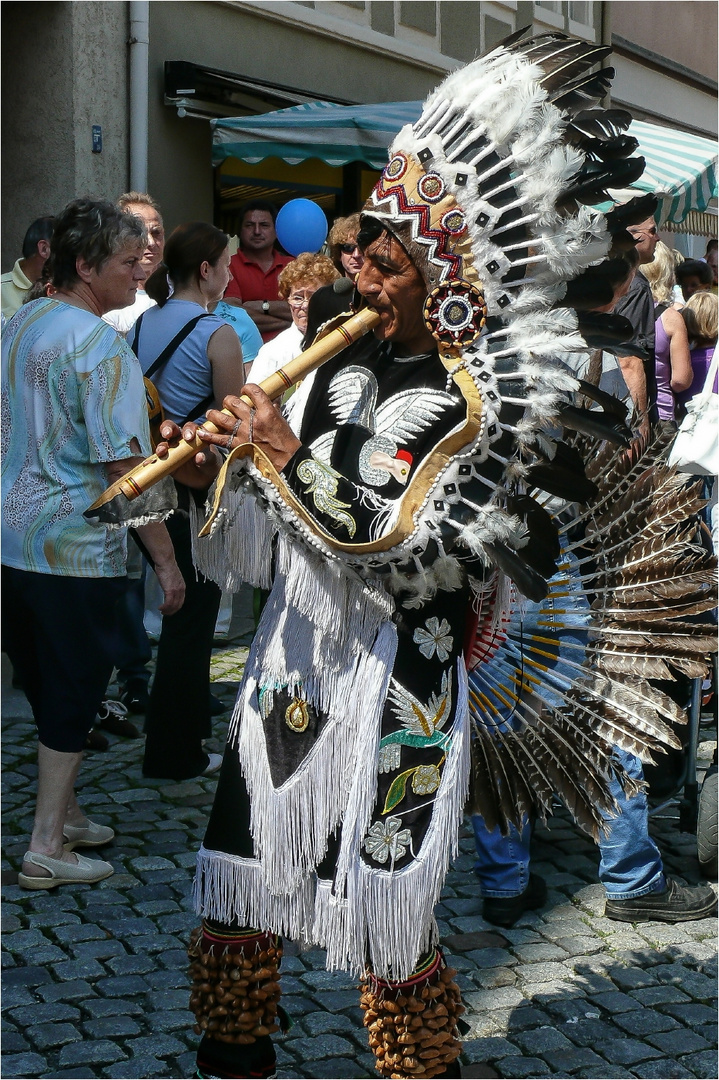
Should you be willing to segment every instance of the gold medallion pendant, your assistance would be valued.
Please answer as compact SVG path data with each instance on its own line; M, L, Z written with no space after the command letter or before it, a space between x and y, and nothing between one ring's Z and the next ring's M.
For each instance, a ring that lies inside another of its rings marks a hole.
M300 733L304 732L307 728L309 723L309 713L307 703L295 697L285 711L285 721L291 730Z

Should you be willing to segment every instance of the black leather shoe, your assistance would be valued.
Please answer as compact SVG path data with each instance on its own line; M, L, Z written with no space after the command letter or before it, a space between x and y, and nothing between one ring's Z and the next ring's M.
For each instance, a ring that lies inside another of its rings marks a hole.
M658 921L672 923L702 919L712 916L717 911L717 898L710 885L688 886L681 885L671 878L667 878L667 887L660 892L654 892L636 898L620 900L607 900L605 906L605 916L614 920L628 922Z
M146 713L149 702L149 694L147 680L139 679L130 679L120 693L119 699L126 707L129 713L136 715L140 715Z
M211 717L215 717L223 714L227 712L229 707L222 702L218 697L211 693L210 696L209 708Z
M528 885L522 893L512 897L500 897L485 898L483 904L483 918L490 923L507 928L511 928L525 911L539 909L545 905L547 897L547 887L543 879L537 875L530 873Z

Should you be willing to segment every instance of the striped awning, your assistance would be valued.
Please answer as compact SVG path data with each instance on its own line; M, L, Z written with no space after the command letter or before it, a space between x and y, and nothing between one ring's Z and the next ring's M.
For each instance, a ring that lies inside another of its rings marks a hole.
M709 238L716 237L719 231L719 220L716 210L703 212L690 211L680 223L667 222L662 226L666 231L681 234L687 234Z
M212 162L215 166L227 157L234 157L254 164L268 157L278 157L291 165L316 157L335 168L357 160L374 169L381 169L387 164L387 149L402 126L418 120L421 110L421 101L369 105L343 106L325 102L314 102L255 116L212 120L213 138Z
M691 211L705 212L711 199L717 197L717 142L688 133L634 120L628 132L639 141L639 151L646 159L645 171L633 187L644 192L655 192L660 198L658 219L660 223L681 224Z
M374 169L382 169L387 161L387 149L401 127L418 119L423 103L410 101L367 105L344 106L323 102L314 102L255 116L213 120L213 165L231 156L254 164L268 157L277 157L292 165L315 157L335 167L358 161ZM680 224L691 211L704 211L712 197L717 196L717 148L714 142L694 135L640 121L633 121L629 131L639 140L639 151L647 161L644 175L634 186L635 190L656 192L660 199L659 221Z

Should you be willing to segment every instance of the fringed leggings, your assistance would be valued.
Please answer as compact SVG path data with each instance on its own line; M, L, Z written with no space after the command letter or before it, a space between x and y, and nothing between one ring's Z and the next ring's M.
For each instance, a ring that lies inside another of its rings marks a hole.
M196 1017L196 1032L203 1035L197 1055L197 1076L201 1078L267 1078L274 1075L276 1061L271 1035L282 1028L287 1031L290 1022L278 1004L280 995L279 966L283 952L279 938L249 927L233 928L206 921L193 933L189 949L192 983L190 1006ZM446 966L441 950L434 948L420 962L410 978L402 982L379 981L369 971L362 977L360 1002L379 1074L389 1078L459 1076L457 1060L461 1050L457 1024L463 1010L459 990L453 980L455 972Z

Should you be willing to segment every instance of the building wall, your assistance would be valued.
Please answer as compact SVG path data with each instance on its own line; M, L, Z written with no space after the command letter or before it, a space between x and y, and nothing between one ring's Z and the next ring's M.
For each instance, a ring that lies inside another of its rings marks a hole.
M612 93L613 103L627 107L639 119L676 127L708 137L717 135L717 5L713 2L653 3L619 2L608 4L615 55L613 61L617 74Z
M2 178L2 268L7 270L18 256L26 228L35 217L59 211L69 200L81 194L113 198L125 188L127 171L126 41L127 37L127 4L88 1L83 3L53 2L28 3L20 2L2 4L3 173ZM103 126L103 153L92 154L92 124Z
M612 30L615 35L640 45L658 55L674 62L716 83L717 71L717 5L712 1L698 0L676 3L653 3L649 12L646 2L623 1L611 4Z
M207 120L178 116L176 110L163 103L163 61L182 60L303 90L332 99L338 97L360 103L423 98L458 60L444 57L440 49L440 19L428 19L439 7L466 8L479 50L479 4L402 4L405 17L435 28L432 33L408 26L407 56L398 56L395 38L384 40L384 52L378 49L385 36L373 28L373 18L389 5L354 5L327 2L318 13L309 4L274 4L191 2L151 3L150 8L150 138L148 187L160 199L168 227L190 218L213 219L213 181L211 165L211 129Z
M490 47L513 30L528 25L539 31L556 28L599 42L608 39L612 27L617 40L635 42L646 63L635 55L618 55L614 101L627 104L635 114L706 132L716 131L716 92L711 89L716 37L716 9L714 3L591 3L521 0L466 2L382 0L276 2L269 0L156 0L150 4L148 189L161 201L168 227L192 218L213 219L215 213L209 120L178 116L176 109L164 103L164 61L183 60L335 99L365 102L423 98L449 71ZM2 264L5 269L14 261L27 224L38 214L55 211L76 194L113 197L128 186L128 2L93 0L2 4L2 73L4 97ZM102 125L103 153L91 153L91 125ZM693 63L694 83L677 75ZM658 52L670 56L669 67L656 64Z
M574 4L533 3L528 0L445 2L387 0L368 2L241 0L189 1L150 3L150 115L149 188L161 202L168 227L192 217L210 219L213 215L213 179L210 163L211 131L207 120L180 116L163 102L163 61L182 60L235 73L249 79L262 79L322 97L365 103L424 98L449 71L481 54L520 26L533 25L538 31L558 27L598 41L602 38L602 3Z

